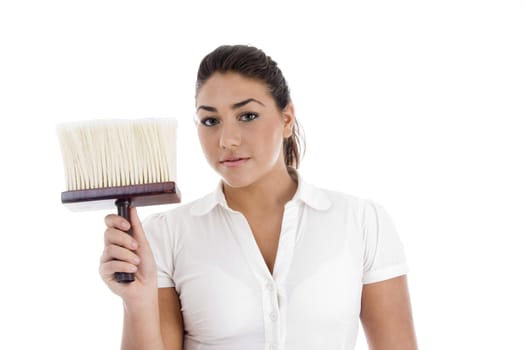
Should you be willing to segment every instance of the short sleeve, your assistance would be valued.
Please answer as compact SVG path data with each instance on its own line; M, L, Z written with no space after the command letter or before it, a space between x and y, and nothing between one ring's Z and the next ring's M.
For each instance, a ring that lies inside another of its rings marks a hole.
M169 229L166 217L160 213L158 214L153 214L145 219L142 224L147 238L157 265L157 283L159 288L175 287L173 276L174 274L174 238Z
M408 267L403 246L395 227L391 218L384 208L380 204L367 200L363 208L362 223L364 238L364 255L363 259L364 265L363 277L362 281L364 285L377 282L404 275L408 272Z

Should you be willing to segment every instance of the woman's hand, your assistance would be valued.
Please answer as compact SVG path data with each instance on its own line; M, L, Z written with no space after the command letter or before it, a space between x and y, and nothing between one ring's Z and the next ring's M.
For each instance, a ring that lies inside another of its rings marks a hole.
M133 237L127 233L130 227L130 223L122 217L112 214L105 217L105 223L107 227L104 237L104 244L105 248L101 257L99 272L103 280L113 292L121 297L126 304L147 303L157 296L157 286L156 265L150 247L146 238L140 221L138 218L136 208L130 208L130 218ZM114 276L115 272L128 272L135 273L135 281L130 283L120 283L116 281Z

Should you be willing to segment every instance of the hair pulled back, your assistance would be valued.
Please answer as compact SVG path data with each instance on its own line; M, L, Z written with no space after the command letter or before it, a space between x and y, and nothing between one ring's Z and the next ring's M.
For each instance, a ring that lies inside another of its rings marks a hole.
M255 79L264 83L267 87L277 106L280 110L284 110L291 100L289 87L280 69L275 61L265 54L262 50L252 46L242 45L223 45L206 55L201 62L198 71L196 85L196 95L199 90L213 74L217 72L221 73L232 72L237 73L245 77ZM303 144L299 123L295 120L292 131L292 135L283 141L284 159L287 167L298 168Z

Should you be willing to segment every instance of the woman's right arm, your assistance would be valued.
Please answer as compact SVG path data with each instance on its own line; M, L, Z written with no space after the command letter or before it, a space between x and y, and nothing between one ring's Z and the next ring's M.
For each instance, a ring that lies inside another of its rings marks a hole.
M108 215L105 220L107 228L105 234L105 248L101 258L100 273L103 280L113 292L122 298L124 306L124 314L122 350L177 350L182 349L183 337L183 325L179 300L174 288L157 288L157 272L155 261L141 224L137 216L136 209L132 207L130 215L133 237L126 233L130 224L122 217L115 215ZM131 283L118 283L114 278L114 272L135 272L135 281Z

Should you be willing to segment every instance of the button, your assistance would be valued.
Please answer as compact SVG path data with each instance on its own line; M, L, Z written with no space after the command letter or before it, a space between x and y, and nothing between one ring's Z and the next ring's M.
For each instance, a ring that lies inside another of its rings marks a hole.
M270 282L266 284L266 289L271 292L275 291L274 290L274 287L272 283Z
M271 320L271 321L275 322L277 320L278 316L276 312L274 311L270 313L269 316Z

